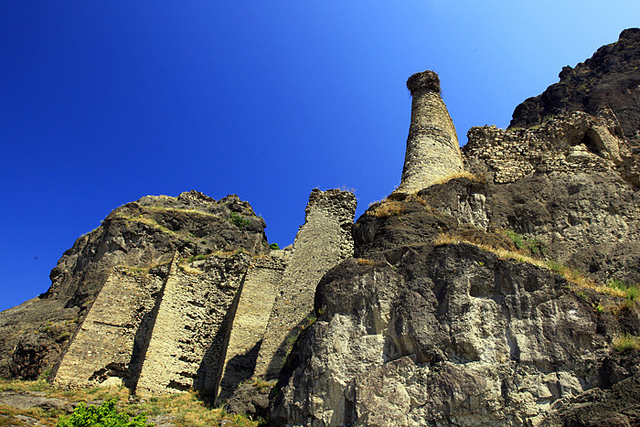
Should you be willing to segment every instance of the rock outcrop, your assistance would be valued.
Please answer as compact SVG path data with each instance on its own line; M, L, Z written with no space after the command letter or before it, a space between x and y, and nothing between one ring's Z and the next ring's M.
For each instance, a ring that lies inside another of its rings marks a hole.
M65 349L116 266L134 267L138 269L150 269L170 261L176 255L186 258L207 255L214 252L240 249L259 254L269 252L264 230L265 224L262 218L257 217L249 204L232 195L217 201L196 191L181 193L178 197L149 196L115 209L97 229L79 238L70 249L66 251L50 275L52 284L46 293L21 305L0 313L0 376L27 379L34 379L55 369Z
M524 129L472 128L462 153L467 173L424 186L411 194L395 191L387 199L370 207L354 226L355 256L326 273L315 295L315 309L318 320L301 335L272 397L272 421L274 425L461 426L484 425L507 426L564 425L634 425L639 422L638 358L640 315L634 283L640 281L637 155L613 107L592 112L566 110ZM627 338L636 344L625 347L620 341ZM623 40L636 31L626 31Z
M576 111L581 111L594 115L606 115L616 120L620 126L618 137L625 137L634 148L640 145L640 112L638 108L640 97L640 28L623 30L617 42L602 47L589 59L573 68L569 66L564 67L559 75L561 81L548 87L541 95L527 99L515 109L510 127L529 127L543 123L545 119L560 114Z

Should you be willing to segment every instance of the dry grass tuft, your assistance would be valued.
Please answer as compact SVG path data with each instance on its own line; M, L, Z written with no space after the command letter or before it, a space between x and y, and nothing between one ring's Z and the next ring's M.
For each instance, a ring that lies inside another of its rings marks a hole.
M460 237L454 237L445 233L440 233L434 241L434 245L437 246L448 244L453 244L466 243L477 247L485 251L491 252L504 259L513 259L521 262L525 262L531 264L541 267L548 268L545 261L540 260L516 251L512 251L500 248L496 248L486 245L473 242Z
M427 201L416 193L407 194L401 193L403 194L392 194L388 197L382 200L373 202L368 205L369 210L368 212L379 218L387 218L393 216L400 216L406 212L406 203L416 202L424 206L427 206Z
M393 216L398 216L404 213L404 206L402 202L395 200L384 199L384 200L371 206L372 210L372 214L378 218L385 218Z
M374 265L377 263L373 260L361 258L357 258L356 260L359 265Z
M445 183L451 180L459 178L466 178L472 181L479 182L486 182L486 179L483 175L473 174L467 171L462 171L460 172L456 172L449 174L434 181L428 185L440 185Z
M612 343L614 348L617 352L622 353L640 350L640 337L635 336L631 335L625 333L613 339Z

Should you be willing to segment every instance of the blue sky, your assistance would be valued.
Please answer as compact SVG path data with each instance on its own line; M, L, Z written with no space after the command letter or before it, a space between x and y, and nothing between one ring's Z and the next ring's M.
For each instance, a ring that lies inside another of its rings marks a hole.
M415 72L431 68L440 74L444 97L463 144L470 126L492 124L506 128L516 105L556 82L561 68L587 59L599 46L616 41L621 30L640 25L639 1L544 1L532 2L492 1L266 1L36 1L23 0L0 2L0 195L0 311L46 291L49 285L48 273L77 237L91 230L114 208L149 194L175 195L193 188L217 199L235 192L266 219L268 240L287 246L304 220L304 209L311 188L355 188L361 214L371 202L385 197L399 184L410 114L410 98L404 81Z

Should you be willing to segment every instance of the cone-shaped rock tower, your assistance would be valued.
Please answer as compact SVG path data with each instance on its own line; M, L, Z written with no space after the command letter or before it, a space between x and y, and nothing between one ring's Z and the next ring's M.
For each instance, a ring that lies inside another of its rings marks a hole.
M454 173L463 171L463 162L455 128L440 94L440 84L438 76L435 72L427 70L413 75L407 81L407 86L413 98L412 105L411 123L407 142L404 166L400 185L394 192L399 193L410 193L418 191L428 186L441 178Z

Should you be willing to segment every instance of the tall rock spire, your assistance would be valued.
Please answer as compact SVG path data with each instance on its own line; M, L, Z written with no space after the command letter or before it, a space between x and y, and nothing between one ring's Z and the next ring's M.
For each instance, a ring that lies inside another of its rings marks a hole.
M412 193L428 186L437 180L452 173L463 171L463 163L455 128L440 94L440 84L438 76L435 72L427 70L413 75L407 81L407 86L413 96L411 122L407 143L405 159L401 182L395 192L404 193Z

